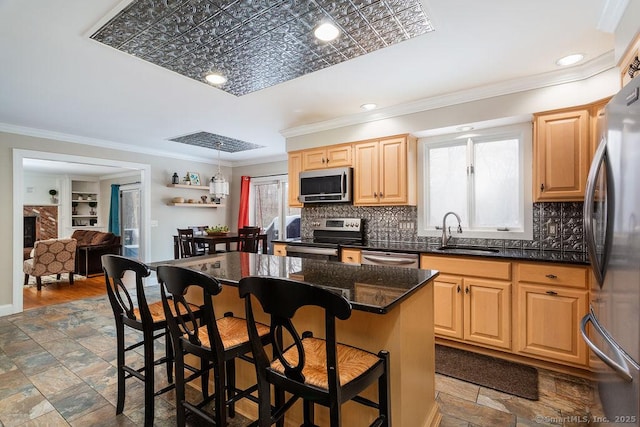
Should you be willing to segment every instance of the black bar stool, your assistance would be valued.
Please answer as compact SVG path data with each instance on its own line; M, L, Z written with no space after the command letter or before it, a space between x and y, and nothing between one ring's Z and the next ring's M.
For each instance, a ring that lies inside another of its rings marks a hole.
M176 398L177 426L185 426L186 409L208 423L214 423L218 426L227 426L226 410L228 405L230 418L235 416L235 402L242 398L248 398L256 403L258 399L250 394L258 389L256 384L243 391L235 387L235 359L240 358L253 363L253 359L247 356L251 351L248 334L247 321L242 318L234 317L232 313L225 313L224 317L216 320L212 297L220 293L222 288L217 280L198 271L174 266L158 266L157 276L161 286L162 301L167 318L173 345L176 350ZM202 401L194 403L186 401L185 390L185 383L194 378L184 379L184 357L188 353L199 358L203 372L213 368L214 378L214 394L209 397L206 392ZM191 307L184 298L189 287L199 288L204 302L201 309L202 317L200 322L192 315ZM268 339L269 327L258 322L252 326L259 343L266 344ZM205 410L204 406L214 400L214 414ZM179 318L168 313L180 314Z
M161 301L147 303L142 279L150 275L150 270L146 265L136 260L117 255L103 255L101 259L106 282L107 292L114 315L116 327L117 353L117 373L118 377L116 415L123 412L125 400L125 380L134 377L144 382L145 418L145 426L153 426L154 412L154 397L175 388L173 384L156 391L154 381L154 366L166 363L166 371L169 382L173 383L173 368L174 358L172 344L169 338L166 319ZM144 355L144 366L136 369L126 364L126 353L143 345ZM142 340L125 347L125 326L142 332ZM131 272L135 274L135 295L137 306L133 302L131 295L123 282L123 278L126 272ZM154 341L165 336L165 356L155 360L154 355ZM192 310L199 316L199 307L191 306Z
M371 426L390 426L389 353L383 350L377 354L336 342L335 329L335 318L345 320L351 316L351 305L344 297L319 287L286 279L254 276L241 279L239 285L240 296L244 298L252 348L255 360L259 390L259 427L266 427L276 422L281 422L285 413L298 398L303 398L304 426L314 426L314 403L329 407L330 413L330 426L336 427L341 425L341 404L350 400L378 409L378 416ZM291 320L298 309L305 306L315 306L323 308L325 313L325 339L314 338L310 332L304 332L301 338ZM265 312L270 316L270 333L273 344L274 358L268 357L253 321L254 317L251 301L251 295L255 296ZM378 382L378 403L358 395L374 382ZM293 344L285 349L280 345L284 328L293 340ZM271 408L270 385L274 385L276 408ZM292 393L292 397L284 403L284 392Z

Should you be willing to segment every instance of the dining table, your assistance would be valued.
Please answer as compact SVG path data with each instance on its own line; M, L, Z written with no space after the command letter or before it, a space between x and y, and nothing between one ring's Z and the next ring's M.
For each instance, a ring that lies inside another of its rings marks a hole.
M223 290L213 298L217 314L230 312L243 317L246 303L239 297L238 284L243 277L262 276L278 277L318 286L345 297L353 308L349 319L337 322L336 329L340 342L376 353L383 349L390 353L391 367L391 424L397 426L436 427L442 418L435 400L434 307L434 281L439 271L426 269L411 269L373 265L345 264L333 261L249 253L235 251L223 253L149 263L149 267L154 271L161 265L173 265L198 271L219 281ZM316 307L304 307L297 311L293 320L299 330L310 331L316 336L324 335L324 314ZM369 426L378 413L374 409L349 402L343 406L342 425L353 427ZM236 382L242 389L256 382L255 366L243 362L236 367ZM302 421L302 405L298 401L287 413L286 425L300 425ZM254 403L241 401L236 402L236 410L250 419L256 419L257 413ZM329 425L327 409L316 404L316 425ZM186 297L189 302L198 305L202 305L202 293L195 288L187 290ZM375 401L378 389L374 386L365 391L364 396ZM256 321L268 323L268 316L260 310L255 310Z
M224 243L226 252L231 252L231 243L239 243L240 238L237 232L228 232L230 233L210 234L206 234L194 235L194 241L197 243L204 243L208 248L208 254L217 254L216 245ZM261 243L261 253L266 254L268 250L267 233L262 233L258 235L258 239ZM177 235L173 235L174 249L174 259L178 259L181 258L179 239Z

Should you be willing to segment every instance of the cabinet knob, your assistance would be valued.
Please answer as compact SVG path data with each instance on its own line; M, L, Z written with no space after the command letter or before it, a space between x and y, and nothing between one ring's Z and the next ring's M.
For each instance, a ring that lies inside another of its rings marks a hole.
M556 279L557 277L556 275L552 274L547 274L546 277L550 279Z
M470 290L469 287L466 287L465 289L465 293L468 294L469 294Z
M380 198L382 198L383 197L383 193L382 192L379 194Z
M457 293L460 293L461 289L461 288L458 284L457 289Z
M558 292L553 291L547 291L546 294L553 296L559 295L556 293Z
M544 184L543 182L540 186L540 190L543 191L544 191Z
M377 198L378 197L377 192L374 192L373 194L374 198Z
M324 165L325 161L325 158L322 158L322 162Z

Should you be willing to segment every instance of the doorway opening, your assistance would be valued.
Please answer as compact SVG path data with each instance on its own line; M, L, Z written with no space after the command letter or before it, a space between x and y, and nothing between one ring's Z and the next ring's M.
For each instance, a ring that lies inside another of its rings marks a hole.
M24 232L23 215L23 207L28 193L25 190L25 170L29 168L28 164L33 161L45 163L52 167L78 168L75 172L71 169L59 174L69 181L74 177L88 175L87 170L110 170L95 179L103 183L123 183L123 188L133 179L138 187L136 222L137 256L142 262L148 262L150 239L149 231L150 217L150 165L137 163L64 154L27 150L13 149L13 227L15 236L22 236ZM12 304L0 308L0 316L22 312L25 308L24 303L24 276L22 265L24 254L24 238L13 238L13 271ZM73 230L72 220L71 185L60 187L59 200L60 217L59 237L69 236ZM104 277L95 277L70 286L66 282L66 289L77 291L83 286L91 282L104 293ZM43 294L39 298L40 302L56 304L60 302L51 297L47 298ZM86 298L92 295L79 294L69 300ZM51 175L55 172L47 171ZM103 193L108 194L106 188Z

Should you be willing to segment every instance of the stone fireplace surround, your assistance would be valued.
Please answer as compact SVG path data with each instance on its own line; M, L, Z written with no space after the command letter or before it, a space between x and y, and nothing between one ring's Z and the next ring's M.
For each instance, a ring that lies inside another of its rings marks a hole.
M28 258L28 255L33 246L33 242L37 240L44 240L58 237L58 206L46 205L25 205L23 208L23 218L25 219L24 228L24 240L25 258ZM35 218L35 226L32 234L28 228L28 223L34 221L27 218ZM32 246L27 246L30 242ZM29 230L29 236L27 234Z

